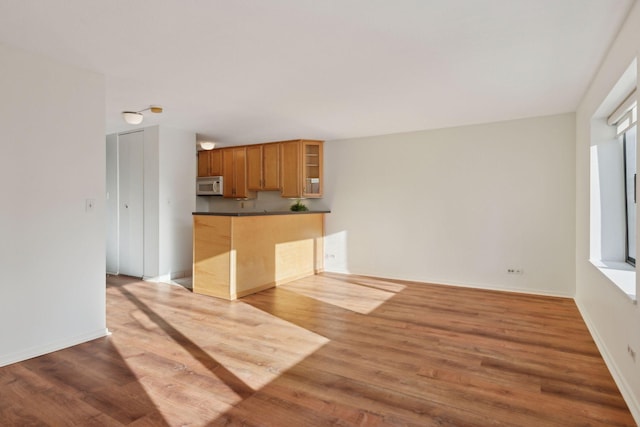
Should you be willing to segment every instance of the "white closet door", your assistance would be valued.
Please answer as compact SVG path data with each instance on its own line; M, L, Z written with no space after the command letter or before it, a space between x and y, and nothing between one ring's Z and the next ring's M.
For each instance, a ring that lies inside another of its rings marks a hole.
M128 275L136 277L143 277L143 247L144 213L143 202L144 198L143 189L143 168L144 130L130 133L119 135L118 149L119 161L119 269L120 274Z
M118 238L119 231L118 226L118 165L117 134L111 134L106 137L106 217L107 224L106 231L106 272L110 274L117 274L119 271L119 258L118 253L119 249Z

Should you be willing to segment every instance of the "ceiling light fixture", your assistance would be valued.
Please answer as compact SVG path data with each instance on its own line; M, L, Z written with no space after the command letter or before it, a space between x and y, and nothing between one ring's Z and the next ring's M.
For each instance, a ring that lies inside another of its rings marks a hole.
M213 142L208 142L202 141L201 140L200 145L203 150L211 150L215 147L215 143Z
M142 113L137 112L123 111L122 114L123 118L126 123L134 125L139 124L143 121L143 117Z
M159 106L150 106L142 110L136 112L130 111L123 111L122 114L124 121L129 124L136 125L142 123L144 117L142 112L146 111L150 111L153 113L163 113L163 107Z

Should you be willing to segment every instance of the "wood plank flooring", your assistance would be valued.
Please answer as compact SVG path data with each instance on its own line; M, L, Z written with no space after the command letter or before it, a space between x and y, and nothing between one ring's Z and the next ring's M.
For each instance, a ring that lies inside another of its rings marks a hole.
M107 320L111 336L0 369L0 426L48 425L107 426L326 426L636 426L572 299L536 296L404 282L354 276L322 274L231 302L194 294L179 286L141 282L127 277L107 277Z

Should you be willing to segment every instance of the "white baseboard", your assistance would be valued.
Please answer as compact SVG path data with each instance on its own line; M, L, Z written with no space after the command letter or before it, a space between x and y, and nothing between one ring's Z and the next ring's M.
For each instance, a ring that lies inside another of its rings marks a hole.
M576 305L600 352L610 372L624 399L627 404L632 415L636 423L640 426L640 402L637 398L621 373L618 367L600 336L587 311L576 299L575 301Z
M432 280L420 278L419 279L403 277L392 277L374 273L360 273L349 271L336 269L332 270L328 270L325 265L324 272L331 273L351 275L359 275L373 277L381 279L394 280L428 284L440 285L469 288L485 290L498 291L536 295L566 298L574 299L574 295L550 290L539 289L519 288L514 287L510 288L491 286L486 284L470 283L472 282L459 283L448 281Z
M170 276L171 275L167 274L166 275L152 276L143 276L142 280L148 282L155 282L153 283L165 282L170 281Z
M453 283L449 282L445 283L441 282L424 282L440 285L444 285L458 287L463 287L483 290L500 291L512 293L518 293L534 295L567 298L573 299L573 295L566 294L554 291L540 289L518 288L508 288L489 286L484 284L464 283Z
M101 330L95 331L71 338L33 347L29 349L6 355L0 356L0 367L23 361L29 359L60 350L109 335L110 335L109 329L99 329Z
M153 282L158 282L169 283L176 279L180 279L190 277L192 276L192 270L184 270L182 271L177 271L162 275L156 276L144 276L143 279L144 281Z

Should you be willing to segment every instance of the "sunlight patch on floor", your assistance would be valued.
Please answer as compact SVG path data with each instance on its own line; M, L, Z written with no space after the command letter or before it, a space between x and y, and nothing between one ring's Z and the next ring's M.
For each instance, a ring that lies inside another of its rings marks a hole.
M346 280L342 279L315 276L300 280L291 285L283 285L282 288L313 299L361 314L369 314L375 310L399 292L405 289L405 285L386 281L379 281L379 283L373 283L369 280L366 285L353 279Z
M226 368L254 390L261 388L329 342L329 339L244 303L234 304L234 318L230 321L240 324L233 335L210 330L208 342L216 342L203 348L214 358Z
M179 425L187 419L211 420L216 414L222 414L271 382L328 343L328 339L242 302L228 303L211 299L211 305L206 312L177 309L178 304L172 306L159 299L152 301L136 296L136 288L123 288L119 290L127 299L123 303L131 305L127 322L132 327L126 331L127 337L120 340L119 331L115 329L111 339L132 372L167 422L171 425ZM202 388L208 391L203 400L193 398ZM197 319L198 328L193 327L190 319ZM206 327L201 326L204 319ZM131 341L132 334L137 336Z

